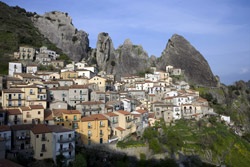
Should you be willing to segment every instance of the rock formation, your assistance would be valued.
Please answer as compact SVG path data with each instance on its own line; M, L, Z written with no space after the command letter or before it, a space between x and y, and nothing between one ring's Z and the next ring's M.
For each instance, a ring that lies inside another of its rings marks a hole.
M32 20L34 24L46 38L47 38L54 44L70 57L70 59L75 61L79 61L83 58L87 58L87 53L89 49L89 42L88 35L86 32L82 31L78 31L72 24L72 20L70 16L69 17L67 13L55 12L49 12L42 15L35 15L32 19Z
M157 63L157 67L163 70L164 70L166 65L172 65L176 67L178 67L184 70L185 70L185 78L190 84L206 86L211 87L216 87L217 85L217 80L215 76L213 74L208 63L202 55L183 37L179 35L175 34L169 40L167 44L166 48L162 53L161 57L159 58Z
M119 46L117 50L114 49L111 37L106 33L100 33L98 36L97 46L96 51L96 61L99 69L108 73L106 74L114 74L116 77L116 79L119 79L121 75L128 74L138 74L139 72L143 72L150 67L150 63L148 55L143 49L142 46L138 45L133 45L133 44L130 39L125 39L124 44Z

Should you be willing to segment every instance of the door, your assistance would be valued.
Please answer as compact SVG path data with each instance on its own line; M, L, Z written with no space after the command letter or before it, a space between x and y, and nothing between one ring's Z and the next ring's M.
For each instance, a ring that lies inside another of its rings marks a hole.
M100 138L100 144L104 143L103 142L103 138Z
M24 143L22 143L21 146L21 150L25 149L24 148Z

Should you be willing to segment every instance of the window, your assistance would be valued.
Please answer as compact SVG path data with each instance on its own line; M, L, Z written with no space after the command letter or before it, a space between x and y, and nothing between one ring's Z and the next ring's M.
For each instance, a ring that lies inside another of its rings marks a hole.
M74 115L74 120L77 120L77 115Z
M42 114L41 113L41 111L38 111L38 115Z
M88 128L91 128L91 122L88 122Z
M71 138L71 134L68 134L68 137Z
M24 123L27 123L27 120L24 120Z
M74 90L74 93L76 93L76 90Z
M36 138L39 138L39 135L36 135Z
M100 121L100 126L103 127L103 121Z
M91 130L88 130L88 136L91 137Z
M43 157L43 153L40 153L40 157Z

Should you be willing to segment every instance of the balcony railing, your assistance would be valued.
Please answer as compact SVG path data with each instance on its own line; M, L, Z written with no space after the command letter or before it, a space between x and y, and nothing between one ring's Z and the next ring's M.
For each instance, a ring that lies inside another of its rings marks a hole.
M46 141L48 139L46 137L42 137L41 140L42 141Z
M126 122L128 123L134 120L132 119L127 119Z
M60 147L59 152L66 152L71 151L75 148L72 146L65 148L61 148Z
M74 141L76 139L74 137L71 137L67 138L63 138L58 140L59 143L65 143Z
M25 140L30 139L30 136L28 135L24 136L17 136L16 139L19 140Z

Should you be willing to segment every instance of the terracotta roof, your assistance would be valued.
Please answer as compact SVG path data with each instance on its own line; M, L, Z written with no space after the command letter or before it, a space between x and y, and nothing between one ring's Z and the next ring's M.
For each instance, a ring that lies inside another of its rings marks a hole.
M83 117L81 119L82 122L90 121L94 121L95 119L91 117L87 116Z
M97 120L107 120L109 119L102 114L93 114L95 115L91 115L89 116Z
M160 101L156 101L152 102L152 104L161 103L163 102Z
M135 117L140 117L142 115L140 114L131 114Z
M30 105L30 108L33 109L44 109L43 105Z
M155 94L149 94L149 96L155 96Z
M153 113L149 113L148 118L155 118L155 114Z
M18 107L23 111L27 111L32 110L28 107Z
M23 124L19 125L13 125L10 127L12 131L25 130L30 130L36 125L34 124Z
M48 127L48 125L42 124L38 124L36 125L30 130L35 134L50 133L51 131Z
M7 110L1 109L0 108L0 113L5 113L6 111Z
M53 111L54 117L56 115L60 116L62 113L65 114L81 114L78 110L74 110L60 109L53 109Z
M23 167L23 166L9 160L5 159L0 159L0 167Z
M10 89L6 89L2 91L5 93L24 93L24 92L20 90Z
M112 112L108 113L105 113L105 115L112 117L117 116L118 116L118 115Z
M119 111L115 111L117 112L124 115L131 115L131 113L127 111L121 110L117 110Z
M202 113L196 113L191 116L197 116L201 114Z
M7 125L1 125L0 128L0 132L6 131L10 131L11 130L9 126Z
M68 88L73 89L87 89L88 87L88 85L72 85Z
M59 125L48 125L48 128L53 132L58 133L62 132L66 132L75 131L73 130Z
M144 113L148 113L146 112L148 111L141 109L135 111L138 112L142 114Z
M11 115L15 115L22 114L20 110L18 109L11 109L7 110L8 114Z
M44 120L53 120L52 111L45 111L44 114Z
M87 102L83 102L80 104L86 105L90 105L101 104L105 104L101 101L85 101Z
M55 87L48 89L51 90L69 90L69 87L67 86L62 86L60 87Z
M114 127L118 130L120 131L124 131L126 130L120 127Z

